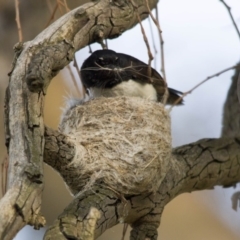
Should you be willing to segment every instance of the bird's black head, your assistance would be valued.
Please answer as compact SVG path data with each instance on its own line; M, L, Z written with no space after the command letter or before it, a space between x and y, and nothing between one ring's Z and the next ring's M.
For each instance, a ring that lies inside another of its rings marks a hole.
M85 87L88 88L94 87L101 88L111 88L113 87L122 81L121 70L119 63L119 58L117 53L111 50L98 50L94 52L84 61L84 62L81 68L81 78Z
M151 68L149 72L149 65L129 55L122 53L118 53L114 51L105 49L107 50L98 50L92 53L84 62L81 68L81 77L83 84L86 88L112 88L122 82L132 80L140 84L144 87L146 83L147 84L152 84L156 91L157 95L157 99L161 102L164 94L166 90L167 86L160 74L156 70ZM169 93L168 103L174 103L182 93L173 89L168 89ZM183 102L181 100L180 104Z

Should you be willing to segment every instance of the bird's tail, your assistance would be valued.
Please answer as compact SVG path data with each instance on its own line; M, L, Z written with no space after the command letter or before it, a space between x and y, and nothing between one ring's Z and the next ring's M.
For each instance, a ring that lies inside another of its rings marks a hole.
M177 100L181 97L183 93L177 90L170 88L168 88L169 94L167 103L169 104L173 104L177 102ZM182 105L183 103L183 99L182 99L175 105Z

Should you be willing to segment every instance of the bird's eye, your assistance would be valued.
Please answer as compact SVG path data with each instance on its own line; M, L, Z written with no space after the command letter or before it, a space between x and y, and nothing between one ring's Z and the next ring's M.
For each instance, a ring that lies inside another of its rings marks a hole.
M132 75L132 79L135 80L137 79L137 76L136 75Z
M103 57L99 57L97 60L97 63L102 65L103 63L104 65L104 58Z

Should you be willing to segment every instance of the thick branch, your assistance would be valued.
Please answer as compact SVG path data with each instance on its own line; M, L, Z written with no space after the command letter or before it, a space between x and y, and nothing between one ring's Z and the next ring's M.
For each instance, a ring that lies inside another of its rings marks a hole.
M33 53L31 57L27 73L27 84L32 91L38 91L48 85L48 81L59 72L58 71L68 64L73 58L74 54L76 51L93 42L100 41L105 38L115 38L138 23L138 14L140 15L141 19L146 18L148 14L146 4L144 0L139 0L135 3L139 6L135 9L129 1L125 0L124 1L118 0L110 2L106 0L86 4L68 13L54 23L51 27L47 29L37 36L31 50ZM150 0L149 3L151 9L156 6L157 0Z
M178 194L184 192L189 192L197 190L210 189L217 185L224 186L232 186L240 181L240 140L239 136L234 138L207 139L203 139L195 143L179 147L174 150L174 155L176 158L178 166L182 166L178 170L182 171L179 178L175 179L177 189L180 188Z
M54 223L54 225L48 229L44 238L45 240L50 239L81 239L92 240L101 235L102 232L118 223L118 218L126 212L128 211L128 207L119 201L119 197L114 192L109 189L104 188L99 185L83 193L76 196L76 197L58 218Z
M5 106L5 119L6 137L9 153L8 193L3 198L0 203L1 214L0 215L0 239L12 239L21 227L28 223L32 225L37 229L46 224L40 213L41 199L41 195L43 188L43 177L42 156L44 141L43 132L42 109L42 94L33 94L29 92L23 78L22 72L25 68L24 61L20 62L13 73L7 90Z
M75 155L75 145L71 142L67 136L57 131L55 131L47 127L45 129L45 141L44 158L44 162L51 166L53 168L58 172L60 173L70 190L73 194L76 194L80 191L76 190L76 187L74 187L79 185L79 175L77 169L75 168L70 164L73 159Z

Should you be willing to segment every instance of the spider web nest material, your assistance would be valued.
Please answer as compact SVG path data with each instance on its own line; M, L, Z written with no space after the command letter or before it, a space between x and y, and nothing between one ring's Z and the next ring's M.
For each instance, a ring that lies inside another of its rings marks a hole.
M73 192L78 192L87 187L88 188L96 181L102 181L111 188L123 194L138 194L146 192L155 192L159 187L168 169L168 164L170 160L171 150L170 117L162 104L139 98L129 97L118 97L114 98L100 98L89 101L81 105L77 105L64 112L59 130L69 136L70 140L76 145L76 154L71 164L71 168L73 167L74 171L78 171L79 179L76 186L69 186Z

